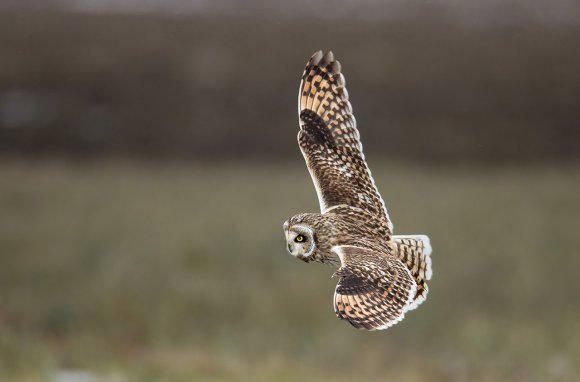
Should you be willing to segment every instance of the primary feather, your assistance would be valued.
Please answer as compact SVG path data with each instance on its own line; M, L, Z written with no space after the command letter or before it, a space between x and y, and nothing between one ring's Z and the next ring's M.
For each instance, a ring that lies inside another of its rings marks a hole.
M370 212L383 222L391 232L392 228L383 200L376 187L362 151L362 146L349 100L339 62L335 60L331 51L322 56L322 52L316 52L307 64L301 82L299 94L299 109L300 131L298 137L299 144L316 187L322 213L333 206L346 205L361 208Z

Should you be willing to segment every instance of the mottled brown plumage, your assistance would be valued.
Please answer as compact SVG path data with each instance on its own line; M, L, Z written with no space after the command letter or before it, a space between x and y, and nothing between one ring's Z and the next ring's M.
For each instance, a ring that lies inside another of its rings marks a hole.
M340 266L335 275L340 277L334 296L335 312L340 319L346 320L356 327L369 330L384 329L402 320L406 311L416 308L426 298L428 290L426 282L431 276L430 244L427 236L393 236L393 228L382 198L377 189L365 159L340 64L331 52L324 54L319 51L314 54L307 64L301 81L299 93L299 116L300 126L298 141L319 197L321 213L308 213L295 215L283 224L289 253L306 262L318 262Z
M377 329L385 329L401 320L407 307L412 301L416 292L416 285L409 271L397 257L391 254L378 253L366 248L351 246L339 246L332 249L340 258L342 265L335 274L341 277L336 288L334 298L335 312L339 318L348 320L353 326L370 330Z

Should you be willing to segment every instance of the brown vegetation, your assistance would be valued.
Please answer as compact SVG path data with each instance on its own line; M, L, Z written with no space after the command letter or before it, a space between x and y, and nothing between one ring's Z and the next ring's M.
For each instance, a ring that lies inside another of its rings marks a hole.
M286 252L281 223L296 212L315 211L318 204L305 166L165 166L17 164L0 165L0 380L13 382L15 376L35 375L27 381L47 380L38 376L55 369L83 369L124 375L103 381L305 381L395 380L400 381L572 381L580 370L580 340L577 271L580 266L577 220L580 206L580 173L577 167L455 172L411 167L385 167L376 162L370 163L398 233L428 233L432 239L434 275L428 300L417 310L409 313L403 322L385 332L360 332L335 318L331 297L336 284L331 267L299 262Z
M366 150L389 159L424 162L502 162L557 161L580 158L580 74L579 25L523 24L466 25L436 15L379 22L257 19L186 17L91 15L29 12L0 14L0 150L1 155L97 157L118 156L174 158L282 160L296 157L296 91L303 64L315 49L333 49L342 62Z

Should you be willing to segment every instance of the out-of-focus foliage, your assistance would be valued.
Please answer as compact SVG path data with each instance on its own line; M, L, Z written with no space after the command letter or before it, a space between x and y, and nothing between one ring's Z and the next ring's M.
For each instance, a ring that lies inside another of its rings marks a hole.
M301 71L309 55L317 49L333 50L343 64L353 105L366 145L386 158L414 162L490 162L559 161L579 158L580 50L575 49L580 38L580 26L573 23L516 23L468 24L438 13L409 14L395 19L360 20L346 17L323 19L314 14L307 18L237 17L96 15L15 11L0 13L0 154L14 156L133 157L162 158L286 160L295 152L296 94Z
M372 161L375 176L399 233L428 233L432 238L434 273L429 298L418 310L410 312L403 322L385 332L360 332L334 317L331 301L335 281L330 267L299 262L286 253L281 225L293 213L316 210L317 202L308 176L303 166L224 166L220 167L108 165L79 166L9 164L0 166L0 379L32 381L54 369L87 369L111 378L104 381L285 380L421 380L440 381L547 380L570 381L579 373L580 341L577 273L580 263L576 218L580 212L579 175L578 167L500 170L483 172L384 166Z

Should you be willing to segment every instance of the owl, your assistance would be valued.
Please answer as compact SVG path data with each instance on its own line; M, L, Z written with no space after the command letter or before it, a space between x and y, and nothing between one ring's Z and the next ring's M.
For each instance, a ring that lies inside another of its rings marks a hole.
M321 213L303 213L291 217L283 225L288 250L291 255L305 262L317 262L339 267L332 277L339 277L333 299L334 310L338 318L347 321L356 328L370 330L386 329L402 320L407 311L415 309L426 299L428 291L427 281L432 277L430 239L424 235L393 235L393 226L366 162L340 64L331 52L318 51L309 60L303 73L298 99L299 125L298 142L314 184L320 205Z

